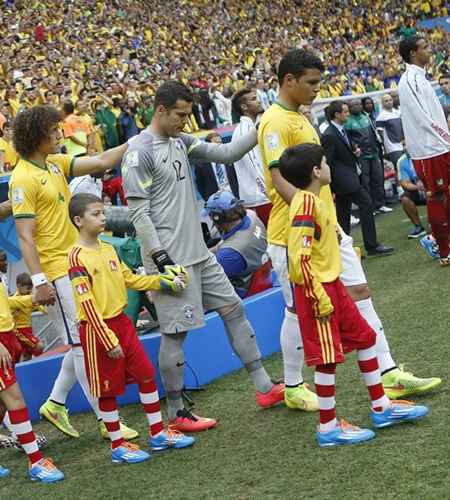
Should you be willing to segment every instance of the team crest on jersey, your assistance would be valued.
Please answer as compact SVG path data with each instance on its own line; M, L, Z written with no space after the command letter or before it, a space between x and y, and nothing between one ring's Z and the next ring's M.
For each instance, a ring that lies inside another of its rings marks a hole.
M109 380L105 380L103 381L104 391L107 392L111 389L110 381Z
M75 286L76 290L76 291L78 295L82 295L88 293L89 290L87 285L85 283L81 283Z
M303 239L302 244L303 248L310 248L312 245L312 237L310 236L304 236Z
M22 188L19 187L12 190L12 202L15 204L20 204L24 202L24 192Z
M116 271L118 270L118 266L116 261L114 260L110 260L110 265L111 271Z
M193 320L194 312L194 308L192 305L188 304L187 304L183 306L184 315L187 320L191 321Z
M274 132L275 133L271 133L267 134L265 138L267 142L268 148L270 150L274 150L278 148L280 144L280 138L278 133Z
M139 152L137 151L131 151L126 155L124 163L124 167L127 168L137 167L139 164Z
M439 186L443 186L444 182L442 178L436 180L436 184Z

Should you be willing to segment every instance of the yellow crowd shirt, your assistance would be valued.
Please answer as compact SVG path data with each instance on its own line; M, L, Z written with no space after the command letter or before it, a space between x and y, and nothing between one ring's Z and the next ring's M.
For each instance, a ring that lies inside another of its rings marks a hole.
M5 171L10 171L15 167L19 160L17 153L13 147L2 137L0 139L0 149L4 154L4 167Z
M71 195L66 177L71 175L73 160L70 155L53 155L48 157L45 168L29 160L20 159L10 177L9 198L12 203L13 215L15 219L32 218L36 220L36 231L34 239L40 259L42 270L51 282L66 275L68 270L67 261L68 251L77 239L77 231L69 219L68 208Z
M10 332L13 330L14 326L13 318L10 309L9 305L7 292L4 284L0 279L0 333L6 332Z
M35 304L33 304L31 295L21 295L17 293L12 296L8 297L9 306L13 316L14 323L16 328L26 328L32 326L32 321L31 317L33 311L40 311L44 312L46 311L45 307Z
M333 312L333 306L322 284L335 281L341 273L341 260L334 213L330 211L326 203L309 191L297 191L291 203L289 213L288 249L289 261L289 276L291 282L304 286L306 296L312 301L314 311L317 317L325 316Z
M258 141L263 158L266 189L273 205L268 222L267 239L270 244L286 246L287 242L288 221L289 207L273 186L270 169L278 167L279 159L286 148L304 143L313 143L320 144L320 139L315 129L304 115L298 112L287 109L278 103L273 103L262 116L258 132ZM323 186L320 196L334 215L334 222L337 222L330 186Z
M127 304L127 288L144 291L149 290L158 290L160 286L159 276L148 276L136 275L124 264L120 261L114 248L109 244L99 241L97 249L93 249L78 245L73 246L69 254L69 274L74 292L77 309L77 316L80 321L86 321L107 351L112 349L119 343L116 335L109 329L104 320L113 318L122 313Z

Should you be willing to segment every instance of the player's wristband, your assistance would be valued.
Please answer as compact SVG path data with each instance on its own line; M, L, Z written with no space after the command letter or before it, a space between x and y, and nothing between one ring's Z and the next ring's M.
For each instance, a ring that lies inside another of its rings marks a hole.
M167 265L173 265L175 264L169 256L166 250L160 250L153 253L152 258L160 273L164 273L165 271L164 267Z
M31 276L32 283L34 287L38 287L44 284L48 284L48 280L45 274L43 273L38 273Z

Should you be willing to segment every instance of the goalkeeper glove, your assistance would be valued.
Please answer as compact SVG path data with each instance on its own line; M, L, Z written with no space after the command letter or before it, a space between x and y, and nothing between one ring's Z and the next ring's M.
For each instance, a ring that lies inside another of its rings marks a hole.
M175 264L171 258L169 256L166 250L162 249L163 250L159 250L152 254L152 258L157 268L160 273L164 273L165 271L165 266L171 265Z
M177 265L166 265L164 268L164 272L159 275L161 290L171 292L180 292L185 289L188 284L189 280L188 274L186 270L183 266Z

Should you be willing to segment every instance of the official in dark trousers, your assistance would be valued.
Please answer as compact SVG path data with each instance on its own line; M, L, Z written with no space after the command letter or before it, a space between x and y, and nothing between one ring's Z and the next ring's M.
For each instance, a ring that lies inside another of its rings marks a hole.
M351 228L350 220L352 203L358 206L364 245L368 255L385 255L393 252L393 248L382 245L377 240L373 203L369 193L363 186L361 182L361 168L358 158L362 152L358 148L354 147L344 128L344 124L349 115L349 107L341 101L334 101L327 107L327 115L330 125L323 133L321 139L331 171L332 179L331 187L336 196L336 209L338 221L345 233L350 234Z

